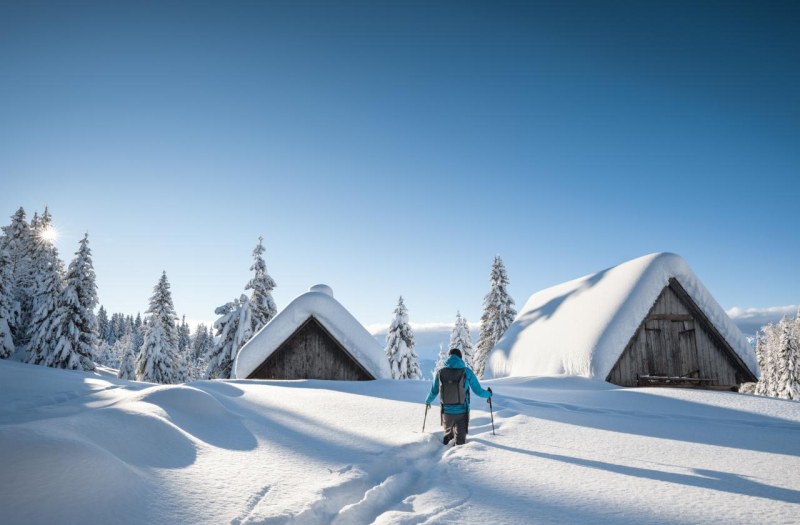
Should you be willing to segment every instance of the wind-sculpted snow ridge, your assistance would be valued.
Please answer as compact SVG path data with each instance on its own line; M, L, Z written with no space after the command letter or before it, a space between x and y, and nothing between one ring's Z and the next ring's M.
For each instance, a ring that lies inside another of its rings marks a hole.
M118 380L99 373L71 372L0 360L0 523L178 523L288 524L587 523L792 523L800 507L800 403L731 393L670 389L625 389L587 378L511 378L493 381L495 436L486 402L474 398L468 443L461 447L442 446L437 406L428 413L426 432L421 432L428 382L383 380L367 382L301 381L203 381L185 385L164 386Z

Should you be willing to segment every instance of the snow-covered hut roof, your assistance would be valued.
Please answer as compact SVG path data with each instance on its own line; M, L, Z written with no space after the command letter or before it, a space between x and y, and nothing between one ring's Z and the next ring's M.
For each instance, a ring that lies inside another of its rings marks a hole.
M236 378L244 379L254 372L287 339L309 318L313 317L374 377L378 379L391 377L388 361L381 346L375 339L350 313L341 303L334 299L332 289L326 285L315 285L307 292L296 298L248 341L238 352L234 365L234 374Z
M486 377L553 375L571 375L605 379L671 278L675 278L744 363L758 377L758 369L753 349L737 327L681 257L671 253L654 253L626 262L614 267L542 290L531 296L491 353L486 366Z

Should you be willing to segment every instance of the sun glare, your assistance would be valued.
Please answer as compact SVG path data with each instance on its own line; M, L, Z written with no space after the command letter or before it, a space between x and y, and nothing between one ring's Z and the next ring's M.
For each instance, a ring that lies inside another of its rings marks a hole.
M53 226L49 226L40 232L40 237L43 239L52 243L58 238L58 232Z

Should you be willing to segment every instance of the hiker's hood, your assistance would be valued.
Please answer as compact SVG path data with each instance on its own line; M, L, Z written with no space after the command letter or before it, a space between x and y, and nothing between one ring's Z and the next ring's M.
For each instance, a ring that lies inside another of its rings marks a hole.
M456 355L450 355L446 361L445 366L449 368L465 368L465 364L463 360Z

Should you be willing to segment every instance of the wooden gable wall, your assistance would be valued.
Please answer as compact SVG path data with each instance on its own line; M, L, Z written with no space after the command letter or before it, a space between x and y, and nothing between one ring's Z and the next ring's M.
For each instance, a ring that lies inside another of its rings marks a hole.
M285 341L250 375L247 379L314 379L337 380L371 380L375 378L359 363L352 356L314 317L310 317Z
M708 379L697 386L722 387L735 387L743 382L756 380L753 375L676 280L672 279L662 292L607 377L607 381L622 386L637 386L639 376L663 376Z

